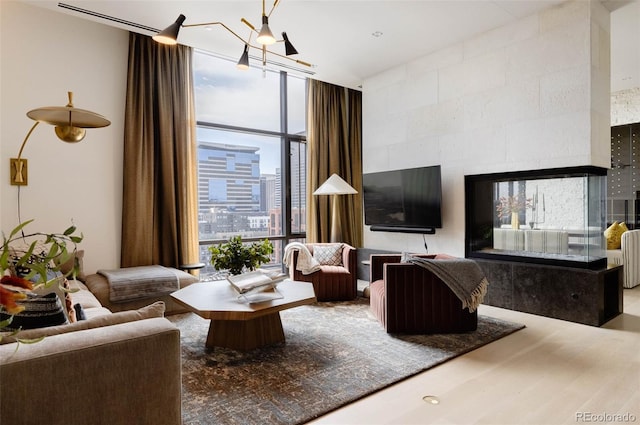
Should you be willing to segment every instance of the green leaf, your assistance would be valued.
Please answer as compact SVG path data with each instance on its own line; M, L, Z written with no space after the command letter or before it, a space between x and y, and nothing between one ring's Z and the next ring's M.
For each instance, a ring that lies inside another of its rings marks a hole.
M13 316L9 316L6 320L0 321L0 328L4 328L10 325L13 320Z
M76 231L76 227L75 226L71 226L65 230L63 234L66 236L70 236L72 234Z
M0 256L0 267L3 273L6 269L10 268L9 267L9 262L8 264L9 254L9 250L3 246L3 250Z
M35 220L33 219L29 220L28 220L20 224L15 228L12 231L9 237L9 240L12 240L14 236L20 232L26 226L33 221Z

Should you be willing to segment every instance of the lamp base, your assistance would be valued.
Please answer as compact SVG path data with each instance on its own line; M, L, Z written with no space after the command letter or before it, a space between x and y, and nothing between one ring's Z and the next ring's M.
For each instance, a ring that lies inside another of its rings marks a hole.
M21 158L10 158L10 184L18 186L24 186L28 185L28 164L27 159Z
M339 200L338 195L334 194L335 195L331 195L332 209L331 225L330 242L335 243L342 242L343 237L342 234L342 226L340 221L339 210Z

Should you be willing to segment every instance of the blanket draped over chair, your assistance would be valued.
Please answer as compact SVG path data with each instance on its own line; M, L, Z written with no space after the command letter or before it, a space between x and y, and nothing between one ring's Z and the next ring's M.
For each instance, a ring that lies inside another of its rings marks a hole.
M299 242L290 242L285 248L283 262L288 268L293 262L293 256L295 251L298 251L298 257L296 265L296 269L306 275L313 273L320 270L320 264L313 256L305 245Z
M171 269L158 265L130 267L112 270L98 270L98 274L105 276L109 283L110 299L113 302L121 302L140 298L144 298L166 294L180 289L178 276Z
M422 267L430 271L443 281L462 302L463 308L468 308L470 312L474 312L483 300L489 283L480 267L473 260L460 258L444 259L431 259L412 256L408 258L408 262Z

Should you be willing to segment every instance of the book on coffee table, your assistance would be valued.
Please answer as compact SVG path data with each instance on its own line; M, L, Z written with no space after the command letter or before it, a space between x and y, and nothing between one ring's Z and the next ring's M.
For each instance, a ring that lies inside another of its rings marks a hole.
M268 290L276 289L278 283L287 278L287 275L276 271L257 270L250 272L244 273L237 275L228 276L227 279L235 290L241 295L247 295Z

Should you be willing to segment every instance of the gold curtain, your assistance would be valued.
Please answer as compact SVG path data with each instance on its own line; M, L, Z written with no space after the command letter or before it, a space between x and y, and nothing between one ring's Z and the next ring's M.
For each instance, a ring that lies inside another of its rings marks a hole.
M125 114L125 129L123 167L123 199L121 267L157 264L174 267L198 261L197 194L197 172L195 130L195 113L191 67L192 49L181 45L171 46L161 45L144 35L129 33L129 59Z
M307 149L308 153L307 168L307 221L306 236L308 242L326 242L330 240L331 224L331 197L339 202L339 219L342 230L343 241L355 247L361 247L363 242L362 177L362 92L310 79L308 85ZM359 192L355 195L317 196L311 194L334 173L337 174Z

